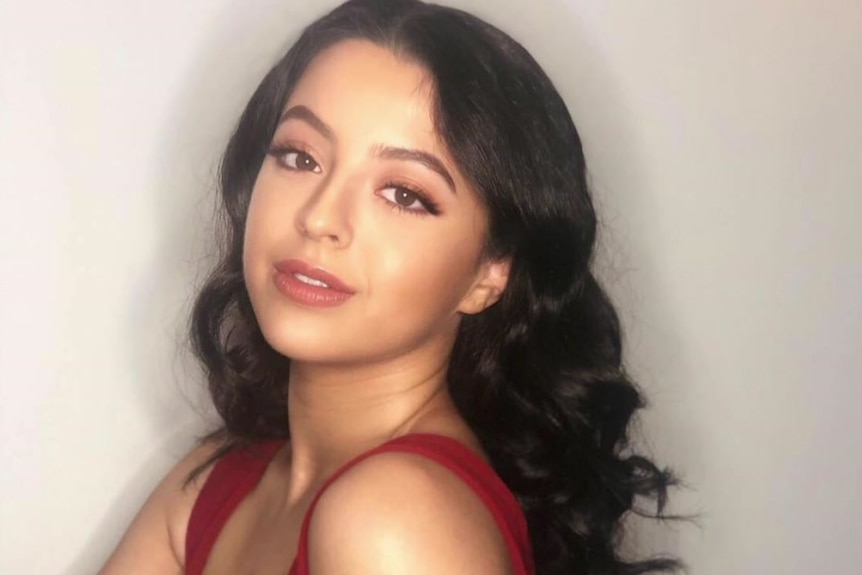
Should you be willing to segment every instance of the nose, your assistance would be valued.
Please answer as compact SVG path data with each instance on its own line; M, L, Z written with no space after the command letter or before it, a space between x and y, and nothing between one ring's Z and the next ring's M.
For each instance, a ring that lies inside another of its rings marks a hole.
M330 243L335 247L344 247L348 245L352 237L352 230L349 222L350 202L345 192L346 186L331 179L325 179L303 204L297 213L295 223L298 230L303 236L315 241Z

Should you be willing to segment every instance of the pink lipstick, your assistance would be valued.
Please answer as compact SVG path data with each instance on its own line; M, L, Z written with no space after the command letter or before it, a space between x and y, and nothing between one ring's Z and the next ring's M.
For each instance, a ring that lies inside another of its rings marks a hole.
M356 291L343 283L340 279L320 268L298 259L289 259L275 264L274 284L283 293L300 304L317 307L333 307L341 304L348 300Z

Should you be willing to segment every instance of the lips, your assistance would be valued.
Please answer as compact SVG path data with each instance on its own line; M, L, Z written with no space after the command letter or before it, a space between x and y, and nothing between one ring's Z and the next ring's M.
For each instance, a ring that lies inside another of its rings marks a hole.
M296 259L288 259L275 264L275 268L279 273L292 275L299 274L316 281L325 283L327 287L322 289L326 289L347 294L352 294L356 291L343 282L337 277L326 271L302 260Z
M306 308L332 308L340 305L351 299L355 291L334 275L302 260L294 259L289 259L276 264L273 276L273 282L277 289L294 302Z

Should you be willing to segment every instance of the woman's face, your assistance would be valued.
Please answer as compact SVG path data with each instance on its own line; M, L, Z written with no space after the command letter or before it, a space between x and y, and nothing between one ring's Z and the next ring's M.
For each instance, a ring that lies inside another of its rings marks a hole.
M244 273L253 308L266 339L279 352L295 360L334 363L374 361L402 356L415 350L451 342L457 329L459 312L476 313L496 300L505 285L507 267L503 262L483 262L481 254L487 228L486 213L436 133L432 117L433 85L423 68L365 40L343 41L320 54L307 69L290 97L254 187L247 219L244 248ZM316 276L328 286L308 286L309 276ZM319 268L339 279L342 286L328 276L319 276Z

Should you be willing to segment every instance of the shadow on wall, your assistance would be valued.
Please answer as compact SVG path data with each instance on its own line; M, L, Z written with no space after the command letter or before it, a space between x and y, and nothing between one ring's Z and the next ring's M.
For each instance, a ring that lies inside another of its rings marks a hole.
M294 40L302 26L336 5L338 1L304 3L263 0L226 4L216 26L186 74L170 118L162 131L157 180L153 188L154 213L161 241L128 306L128 353L137 375L140 402L151 416L153 436L172 424L182 397L207 417L211 417L200 377L185 347L185 324L194 289L201 283L212 260L210 239L218 159L244 106L262 76ZM489 0L441 2L470 11L502 28L524 44L547 71L566 100L584 141L588 164L608 154L623 164L633 182L644 172L632 135L634 118L627 118L624 96L573 5L545 0L541 11L525 1L501 3ZM603 224L598 256L598 269L619 306L625 328L632 319L642 320L665 337L663 353L684 354L684 347L676 339L671 302L658 299L640 300L640 293L661 294L660 286L644 286L649 273L638 276L637 294L623 275L624 269L654 269L650 256L635 240L655 230L641 228L623 229L614 225L622 213L640 210L643 200L632 190L607 185L605 175L592 169L591 176L597 209ZM188 449L190 432L168 438L141 459L140 474L124 487L90 537L83 553L72 564L65 575L91 574L99 568L155 485L153 469L164 473ZM170 395L153 394L153 383L160 377L150 343L139 341L142 322L161 322L150 333L162 333L177 344L173 372L177 385L157 387ZM642 525L642 541L633 538L628 544L645 551L678 550L674 534L657 535L652 524ZM173 294L166 313L164 301L151 297L155 293ZM676 453L679 462L697 460L696 453ZM684 429L678 422L665 422L665 430ZM660 360L642 359L639 363L667 364ZM652 382L640 380L649 396ZM658 452L658 464L671 463Z

